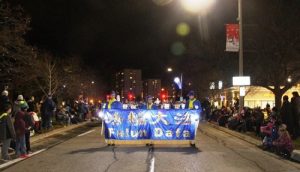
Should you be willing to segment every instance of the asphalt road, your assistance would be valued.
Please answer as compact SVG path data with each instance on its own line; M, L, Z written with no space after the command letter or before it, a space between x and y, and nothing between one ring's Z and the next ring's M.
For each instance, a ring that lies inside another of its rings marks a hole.
M205 124L200 124L196 144L197 148L192 148L188 146L184 146L174 145L170 146L154 145L154 147L138 146L123 146L107 147L102 136L100 136L100 127L89 128L87 132L76 136L52 147L12 166L3 171L8 172L87 172L105 172L109 171L114 172L143 172L147 171L168 172L180 172L184 171L189 172L199 171L208 172L258 172L262 171L279 172L289 172L300 171L300 164L285 160L269 153L261 150L255 146L234 137L209 126Z

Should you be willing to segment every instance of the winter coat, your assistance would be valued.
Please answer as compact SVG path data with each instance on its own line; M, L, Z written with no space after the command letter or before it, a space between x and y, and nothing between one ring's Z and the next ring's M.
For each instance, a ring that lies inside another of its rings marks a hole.
M23 105L28 107L28 105L26 101L24 100L16 100L14 103L13 109L12 116L15 117L17 113L21 110L21 106Z
M293 113L297 115L300 115L300 97L292 97L291 101Z
M4 111L3 107L4 109L5 104L11 104L8 97L3 95L0 97L0 112L3 112Z
M49 98L47 98L45 102L42 104L41 111L42 116L52 116L53 112L55 109L55 104L53 100Z
M293 148L292 140L291 139L288 135L287 133L285 133L281 134L274 142L273 145L277 147L282 148L289 151L290 152L292 152Z
M15 118L14 127L16 132L16 136L19 138L23 136L24 135L25 135L26 128L24 119L25 113L23 111L19 111L16 115Z
M33 101L28 101L28 105L29 107L27 111L30 112L35 112L36 108L35 107L35 102Z
M17 138L16 137L16 135L13 124L11 117L11 115L10 114L6 114L2 113L0 117L0 140L13 139Z
M283 123L287 125L287 130L290 132L288 133L293 133L294 123L294 121L292 111L291 103L288 102L288 101L284 101L286 102L283 102L280 112L280 115Z

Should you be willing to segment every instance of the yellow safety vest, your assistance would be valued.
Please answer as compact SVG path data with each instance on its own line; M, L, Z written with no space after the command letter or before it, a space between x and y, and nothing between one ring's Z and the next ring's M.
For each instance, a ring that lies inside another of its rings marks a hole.
M111 108L112 103L116 101L116 99L110 99L108 103L108 109L112 109Z
M147 109L149 109L147 110L152 109L153 104L149 104L151 105L147 104Z
M9 114L5 113L4 113L0 116L0 120L1 119Z
M190 109L194 109L194 102L197 100L195 98L191 100L189 100L189 104L188 108Z

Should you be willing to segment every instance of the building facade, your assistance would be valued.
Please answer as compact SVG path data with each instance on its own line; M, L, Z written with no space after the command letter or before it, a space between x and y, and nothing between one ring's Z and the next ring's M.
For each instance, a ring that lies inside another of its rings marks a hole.
M161 88L161 80L159 79L146 79L148 80L144 80L143 85L143 93L144 97L146 97L150 95L151 96L155 97L159 97L159 95Z
M143 88L142 75L142 71L138 69L125 69L116 73L115 88L115 89L122 99L128 99L128 95L130 94L134 96L132 97L143 97Z
M268 103L271 107L271 108L275 106L275 95L269 90L263 87L255 86L249 86L247 87L246 88L246 94L244 98L244 105L245 107L256 108L256 107L265 108ZM221 90L214 94L213 98L213 102L216 107L226 106L230 106L233 105L234 101L239 98L239 88L237 87L232 87L222 90ZM298 84L290 89L282 96L286 95L289 97L289 101L292 96L292 92L296 91L300 93L300 84Z

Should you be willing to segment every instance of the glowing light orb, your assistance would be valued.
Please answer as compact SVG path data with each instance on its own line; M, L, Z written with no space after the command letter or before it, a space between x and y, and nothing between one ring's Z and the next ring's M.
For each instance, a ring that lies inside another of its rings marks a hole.
M183 43L181 42L176 42L172 44L171 49L172 54L173 54L177 56L183 55L186 49Z
M176 28L176 31L178 35L183 36L187 36L190 32L190 26L186 23L179 23Z

